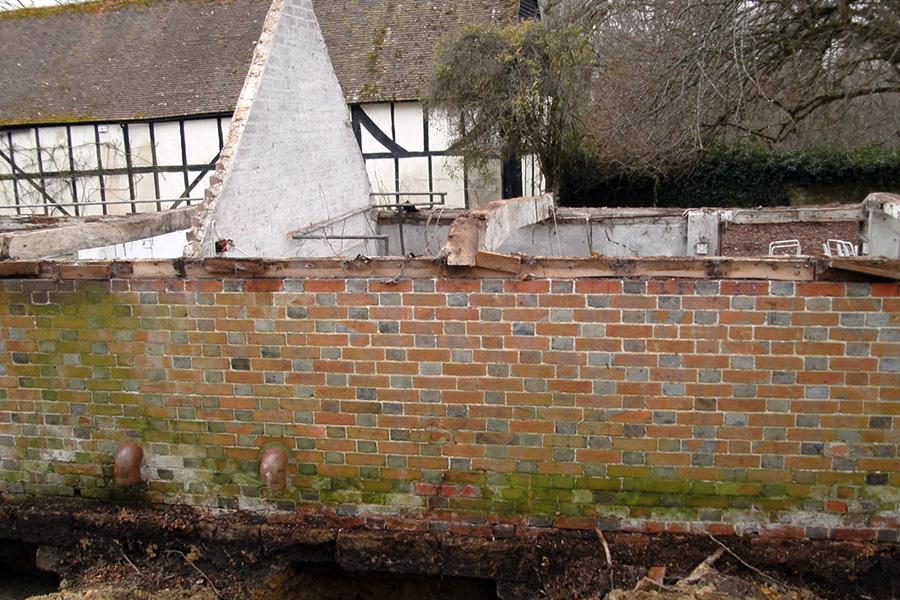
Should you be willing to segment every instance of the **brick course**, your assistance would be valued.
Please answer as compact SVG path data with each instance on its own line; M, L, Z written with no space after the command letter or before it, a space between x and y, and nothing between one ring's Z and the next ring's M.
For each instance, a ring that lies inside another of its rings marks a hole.
M900 516L900 291L897 284L736 281L503 280L458 278L387 281L383 279L4 279L0 298L0 492L6 500L57 496L262 510L298 508L426 517L440 521L544 524L656 531L701 527L717 531L755 531L837 537L889 539ZM114 485L112 459L120 442L136 439L145 448L145 482L129 490ZM272 497L257 473L263 450L274 443L286 449L291 460L288 490Z

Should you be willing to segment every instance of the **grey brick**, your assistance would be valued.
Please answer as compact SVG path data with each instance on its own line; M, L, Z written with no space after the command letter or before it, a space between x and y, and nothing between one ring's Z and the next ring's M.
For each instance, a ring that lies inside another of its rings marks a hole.
M801 455L810 455L819 456L823 455L824 448L824 444L820 442L802 442L801 445Z
M711 311L699 311L694 313L694 320L693 318L695 324L708 325L716 324L718 321L718 313Z
M626 369L626 381L649 381L649 369L645 368L632 367Z
M513 323L512 330L512 334L518 336L531 336L535 335L535 325L532 323Z
M568 308L551 308L549 314L549 321L553 323L568 323L574 321L574 309Z
M736 296L732 298L731 305L732 310L749 311L755 310L755 300L753 297L743 296Z
M654 411L652 415L654 425L655 424L674 424L677 420L677 416L675 411Z
M900 358L883 358L879 360L879 370L883 372L900 372Z
M672 310L676 310L680 309L682 305L681 301L681 297L677 296L660 296L657 301L657 305L659 309Z
M463 349L453 349L451 352L451 358L452 362L459 363L472 363L474 359L473 358L473 353L471 350Z
M427 376L439 376L442 372L442 364L434 362L423 362L419 364L419 374Z
M701 296L718 296L721 290L719 281L698 281L695 286L695 292Z
M647 322L647 312L642 310L628 310L622 312L622 322L630 324L641 324Z
M424 279L426 278L418 279L418 278L413 280L413 290L418 293L431 293L435 291L435 281L431 279Z
M783 456L766 455L761 457L761 467L765 469L784 469L785 460Z
M840 324L844 327L863 327L865 323L865 315L861 313L843 313L840 317Z
M453 307L463 307L468 306L469 303L468 294L462 293L452 293L447 295L447 305Z
M587 296L587 305L591 308L609 308L611 305L611 301L609 296L592 294Z
M770 284L770 294L774 296L783 297L792 297L795 293L795 285L793 282L779 281L772 281Z
M755 368L755 358L752 356L747 356L738 355L734 356L731 356L729 360L730 368L738 370L751 370Z
M640 281L625 281L623 287L623 292L626 294L631 294L646 295L646 282Z
M575 344L574 338L566 337L562 337L560 338L553 338L551 341L551 349L559 351L573 351Z
M659 361L660 367L669 368L680 368L683 364L683 357L679 355L664 355L659 357Z
M664 382L662 388L663 394L667 396L684 396L686 392L685 388L685 384L681 383L669 382Z
M721 370L713 369L703 369L698 372L698 382L703 383L718 383L722 381L722 374Z
M746 413L742 413L726 412L724 415L724 422L726 426L731 426L740 427L747 426L748 422L748 416Z
M805 398L810 399L828 399L830 392L828 386L806 386L805 391Z
M496 279L483 279L482 282L482 292L486 294L497 294L505 292L505 285L504 280Z

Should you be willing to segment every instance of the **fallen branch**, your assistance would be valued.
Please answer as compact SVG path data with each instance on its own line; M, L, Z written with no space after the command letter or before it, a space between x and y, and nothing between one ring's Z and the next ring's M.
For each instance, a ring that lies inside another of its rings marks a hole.
M596 532L602 544L605 554L606 561L609 568L611 569L613 566L610 549L603 533L599 528L595 528L595 532Z
M614 571L613 562L609 546L602 531L598 528L594 528L602 544L604 551L609 573L609 585L610 589L615 589L614 578Z
M182 552L178 550L165 550L169 553L174 553L180 555L189 565L195 569L208 584L217 597L222 598L221 593L217 589L212 581L206 573L204 572L192 561Z
M679 583L692 584L698 582L713 570L712 565L719 560L724 553L726 549L720 547L718 550L704 559L700 564L695 567L689 575Z
M131 561L125 552L120 545L120 551L125 561L129 564L139 577L143 578L143 575L136 565Z
M726 552L747 568L764 578L769 580L779 586L796 591L800 591L800 588L785 583L767 574L746 562L739 556L709 532L705 532L714 542L720 546L719 552Z

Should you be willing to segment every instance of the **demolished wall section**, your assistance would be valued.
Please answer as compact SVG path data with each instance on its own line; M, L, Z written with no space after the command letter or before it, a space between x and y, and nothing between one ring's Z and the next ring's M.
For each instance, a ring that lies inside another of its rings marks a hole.
M896 283L861 283L723 280L536 279L470 278L475 271L459 269L438 278L244 278L207 274L183 263L144 265L144 272L166 268L183 276L138 277L138 264L86 265L75 263L32 278L3 280L0 292L0 493L5 500L71 497L261 511L294 510L421 517L444 521L634 530L697 529L896 541L900 525L900 286ZM113 458L125 440L137 441L144 450L142 483L127 488L114 483ZM259 475L259 462L269 448L281 448L288 458L288 486L272 493ZM222 263L218 271L245 272L253 266Z
M370 203L370 188L367 173L350 124L350 115L335 75L310 0L277 0L270 9L217 169L186 253L190 256L213 256L215 240L229 239L235 256L327 256L359 253L337 241L299 244L291 238L291 232L318 225L325 234L370 234L374 228L365 212Z

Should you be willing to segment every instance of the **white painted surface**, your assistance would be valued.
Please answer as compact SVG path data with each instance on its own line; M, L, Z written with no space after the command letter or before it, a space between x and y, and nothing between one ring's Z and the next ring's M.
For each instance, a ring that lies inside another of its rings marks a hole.
M186 231L179 231L142 240L98 248L79 251L78 258L86 260L91 259L135 259L146 258L150 259L177 258L182 256L186 237Z
M309 0L276 0L269 12L231 125L217 175L223 182L207 190L208 201L194 231L191 255L213 256L215 240L232 239L235 250L227 256L317 256L348 255L352 252L374 254L375 242L367 253L365 242L336 240L335 235L373 235L375 226L368 215L371 189L362 157L350 124L350 115ZM327 241L307 240L301 244L290 236L295 231L319 232L330 236Z

